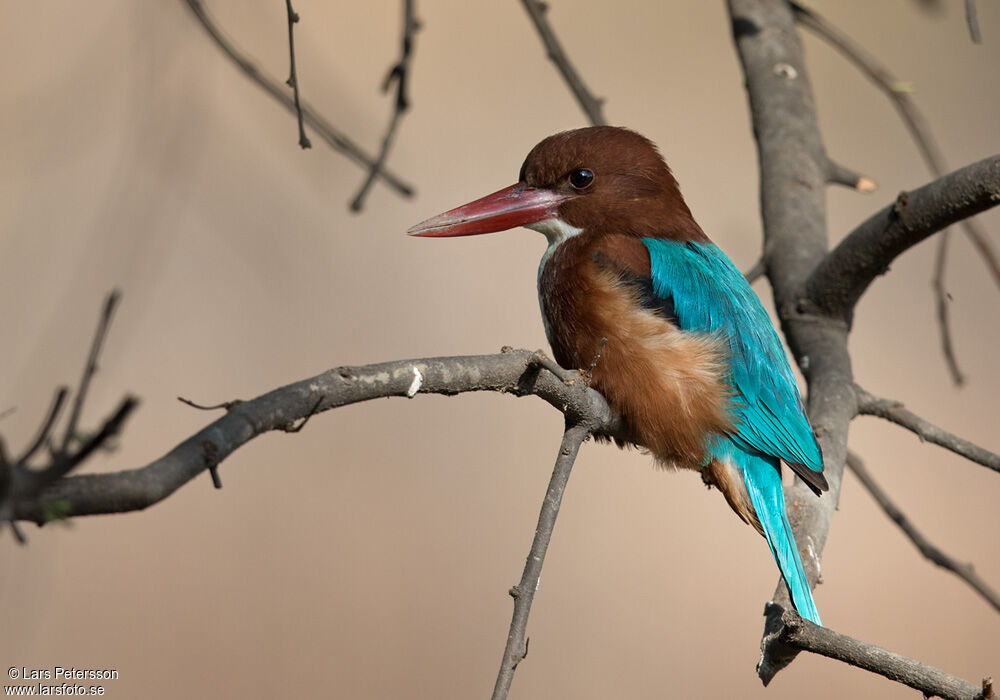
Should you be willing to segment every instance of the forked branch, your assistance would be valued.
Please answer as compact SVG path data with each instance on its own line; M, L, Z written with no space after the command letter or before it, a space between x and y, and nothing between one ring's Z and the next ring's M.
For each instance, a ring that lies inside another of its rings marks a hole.
M983 696L983 689L965 680L923 663L814 624L774 604L768 604L764 612L768 619L762 647L776 645L819 654L877 674L920 691L927 697L935 696L952 700L980 700ZM766 685L772 676L765 675L766 670L759 667L758 671Z
M523 349L491 355L431 358L390 362L358 367L340 367L272 391L256 398L231 405L227 413L146 466L114 473L90 474L64 477L47 487L37 497L16 500L12 514L13 518L43 523L53 505L69 517L140 510L163 500L203 471L217 466L244 443L268 431L286 431L293 422L341 406L377 398L432 393L451 395L472 391L494 391L518 396L537 395L564 413L570 422L592 425L596 431L618 436L622 429L619 418L611 412L603 398L582 382L568 383L541 369L533 359L537 354Z
M885 272L893 261L904 251L950 225L1000 204L1000 156L991 156L941 177L918 189L900 194L896 201L875 214L857 227L832 251L819 264L806 281L806 294L812 309L826 315L849 318L857 302L874 279Z
M205 9L201 0L182 0L219 48L233 61L240 70L290 112L297 115L295 101L282 86L280 82L265 73L230 41L226 38ZM332 148L368 170L373 167L375 160L371 157L306 102L301 100L300 105L303 120ZM413 196L413 188L387 170L380 168L378 172L379 177L399 194L408 197Z

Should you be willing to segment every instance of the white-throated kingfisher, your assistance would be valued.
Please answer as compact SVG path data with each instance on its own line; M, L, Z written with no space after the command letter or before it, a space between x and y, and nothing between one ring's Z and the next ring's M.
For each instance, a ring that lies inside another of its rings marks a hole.
M799 391L781 342L761 302L737 268L695 222L666 163L652 142L628 129L599 126L558 133L536 144L523 163L517 184L418 224L408 233L428 238L488 233L523 226L544 234L548 241L538 271L538 291L545 330L556 361L565 368L588 368L599 354L590 383L624 419L632 442L648 448L661 464L700 471L705 482L720 489L732 509L766 538L800 615L821 625L785 511L779 464L783 461L818 495L827 489L820 450L806 417Z

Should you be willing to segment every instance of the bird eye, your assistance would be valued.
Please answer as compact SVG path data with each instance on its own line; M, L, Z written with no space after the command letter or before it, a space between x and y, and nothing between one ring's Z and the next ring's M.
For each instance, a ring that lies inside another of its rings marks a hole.
M578 168L571 172L569 176L569 182L575 189L580 190L586 189L593 183L595 176L591 170L584 168Z

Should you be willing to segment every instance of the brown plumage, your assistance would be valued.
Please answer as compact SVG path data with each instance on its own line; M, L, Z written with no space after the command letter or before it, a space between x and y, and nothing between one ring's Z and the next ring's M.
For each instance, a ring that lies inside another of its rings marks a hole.
M721 379L725 372L723 344L715 337L679 331L662 314L643 308L636 297L636 293L608 261L638 275L649 276L649 254L639 239L631 236L596 236L585 232L558 246L540 274L539 293L549 339L556 360L564 367L589 368L604 338L607 342L592 372L592 384L623 417L638 443L647 447L663 464L699 469L703 458L705 433L723 433L733 429L727 410L729 393Z

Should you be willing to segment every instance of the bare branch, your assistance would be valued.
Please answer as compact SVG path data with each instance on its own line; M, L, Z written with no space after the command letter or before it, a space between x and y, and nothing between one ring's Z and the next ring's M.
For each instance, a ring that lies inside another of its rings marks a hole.
M762 643L762 649L769 645L778 645L802 651L809 651L872 672L920 691L927 697L937 696L951 700L978 700L982 697L981 688L969 682L938 669L871 644L866 643L812 623L787 610L773 604L768 604L765 609L767 620L765 637ZM759 674L766 684L773 675L767 676L759 669ZM769 656L765 650L765 659Z
M48 440L53 427L56 420L69 391L67 387L60 387L57 391L50 406L49 410L38 431L36 437L20 456L16 459L16 463L25 465L33 456Z
M877 190L878 186L877 182L868 176L862 175L828 158L827 163L827 172L828 182L848 187L864 194L869 194Z
M532 364L532 352L520 350L493 355L434 358L398 361L357 367L339 367L233 406L227 413L178 445L164 456L141 468L112 473L76 475L64 478L46 488L36 499L17 501L14 516L19 519L44 523L46 505L59 504L61 511L73 516L141 510L162 500L203 471L219 464L244 443L267 431L285 430L291 421L356 402L391 396L408 396L412 390L415 367L423 378L417 392L450 395L471 391L495 391L520 396L537 395L564 413L572 424L585 423L601 433L626 438L619 418L612 413L603 398L580 381L570 385Z
M118 290L113 290L107 297L95 334L79 385L76 391L71 412L66 427L61 444L56 451L63 454L67 453L70 443L77 438L77 433L79 421L88 392L91 380L98 369L98 359L112 319L113 314L121 295Z
M22 474L15 473L15 481L21 481L15 490L17 498L31 500L48 485L55 482L79 465L98 449L105 445L115 436L120 434L125 422L131 413L138 405L138 398L127 396L96 433L80 441L80 445L77 449L56 453L50 465L40 470L25 470Z
M961 386L964 382L964 377L958 365L952 341L949 308L951 298L945 286L946 265L948 246L950 239L950 230L944 229L938 238L937 245L935 268L932 280L932 285L935 295L942 350L948 369L956 386Z
M580 446L591 433L592 427L585 424L568 424L563 437L546 494L543 501L534 537L525 565L520 582L509 590L514 600L514 610L501 665L492 696L493 700L506 700L517 666L527 653L527 639L526 628L533 598L538 586L545 555L550 541L563 496Z
M36 470L27 463L43 445L52 442L50 436L68 392L65 387L58 390L34 440L14 463L7 458L6 450L0 441L0 523L9 522L16 539L22 543L26 540L15 523L17 509L22 503L34 503L37 497L47 486L60 480L97 450L107 445L121 430L125 422L138 403L136 398L127 396L97 432L85 436L80 434L78 427L91 380L97 371L100 353L120 294L114 290L106 300L83 372L61 444L50 446L51 462ZM49 519L46 509L41 508L39 523Z
M390 68L382 87L383 92L387 92L394 82L396 86L396 93L392 112L388 126L384 135L379 153L362 185L350 206L351 210L357 212L363 208L365 198L384 164L403 113L409 109L408 78L415 33L420 27L415 15L415 0L403 0L404 13L401 44L402 44L400 60Z
M765 258L761 257L744 275L748 283L752 284L762 277L766 274L766 267Z
M993 608L1000 612L1000 596L976 573L972 564L959 562L936 547L914 526L910 520L875 481L858 455L849 451L847 458L847 467L853 472L886 514L903 532L924 556L936 565L952 572L967 583L983 597Z
M201 0L183 0L219 48L252 80L262 88L290 112L297 115L295 103L292 97L288 96L278 81L262 72L250 59L243 54L224 36L206 11ZM375 161L306 102L300 104L304 121L332 148L356 163L366 168L372 168ZM413 195L413 188L385 169L379 169L378 176L402 196L409 197Z
M892 261L904 251L951 224L1000 204L1000 156L992 156L945 175L916 190L901 193L895 203L882 209L857 227L817 266L806 283L806 295L813 311L849 319L855 305L874 278L885 272Z
M545 47L548 56L556 66L592 125L603 125L607 124L602 112L603 100L593 96L587 88L579 74L569 60L546 17L548 7L546 3L540 0L521 0L533 23Z
M918 147L932 175L941 178L949 169L942 152L931 132L926 119L911 96L912 88L892 74L890 70L850 37L813 10L797 2L791 2L797 21L829 43L871 80L890 99ZM990 270L995 282L1000 286L1000 262L987 237L973 221L964 221L962 227L977 249Z
M300 101L299 85L296 71L293 28L295 23L299 22L299 15L294 11L290 0L286 0L286 7L288 26L288 37L290 61L289 77L285 83L292 88L299 133L299 144L302 149L311 148L311 143L305 133L303 122L303 116Z
M942 429L909 411L900 402L874 396L856 384L854 388L857 398L858 414L876 416L890 421L913 432L923 441L931 442L995 471L1000 472L1000 456Z

